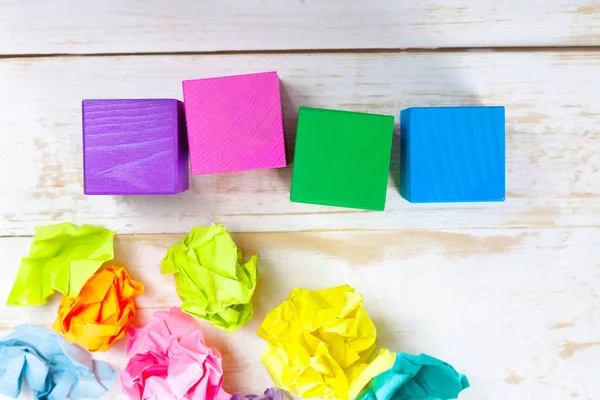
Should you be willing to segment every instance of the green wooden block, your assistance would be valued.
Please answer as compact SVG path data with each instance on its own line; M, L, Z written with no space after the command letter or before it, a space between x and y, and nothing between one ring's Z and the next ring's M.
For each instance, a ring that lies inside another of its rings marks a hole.
M297 134L294 158L290 200L296 202L382 211L385 205L393 132L394 117L391 116L301 107L299 111Z

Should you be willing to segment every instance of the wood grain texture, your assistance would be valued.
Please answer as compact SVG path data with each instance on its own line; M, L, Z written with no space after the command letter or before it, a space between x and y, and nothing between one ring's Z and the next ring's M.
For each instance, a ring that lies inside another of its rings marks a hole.
M401 110L401 140L400 144L401 174L401 193L404 198L413 203L476 202L485 202L504 201L506 189L505 178L505 107L418 107Z
M317 108L300 107L295 141L290 200L296 202L379 211L384 211L388 184L388 177L394 127L394 116L361 113Z
M231 391L258 392L271 383L259 359L265 343L254 333L267 311L285 299L292 287L323 288L349 282L365 297L365 307L377 325L380 344L396 351L426 352L448 361L469 377L473 387L461 395L461 400L487 399L492 400L568 399L593 400L600 390L596 372L600 349L597 335L600 328L600 253L596 251L600 238L600 228L558 229L493 229L422 231L336 232L308 233L237 233L232 236L247 255L259 253L261 276L255 297L255 318L235 334L225 334L200 321L209 341L224 350L225 388ZM178 304L173 277L160 274L160 262L169 245L181 239L184 235L144 235L140 236L117 236L115 251L117 263L126 266L134 279L142 279L147 291L138 301L141 311L135 323L139 325L148 320L153 311ZM9 332L14 324L29 323L49 327L56 315L57 297L49 305L36 308L0 308L0 332ZM30 238L1 238L0 243L5 278L0 283L0 293L8 293L21 256L27 253ZM115 348L98 356L112 362L120 370L126 364L123 340ZM116 388L108 398L121 399Z
M417 48L523 46L600 45L600 2L596 0L510 0L506 1L432 0L381 0L368 2L353 0L316 1L312 0L229 0L211 1L177 0L166 2L158 0L83 2L77 0L29 1L25 7L19 0L0 0L0 54L108 53L161 52L194 52L242 50Z
M148 195L175 194L186 190L189 186L187 139L184 126L183 104L177 100L167 99L143 99L105 100L84 100L82 105L84 192L89 195Z
M261 73L183 81L183 91L190 151L191 173L195 175L223 173L286 167L286 159L279 80L276 72L265 72Z
M180 304L172 277L160 274L160 262L168 247L192 227L219 221L236 233L232 236L247 255L259 253L261 276L254 301L255 319L235 334L225 334L201 321L209 342L223 350L226 390L258 393L272 383L259 359L265 343L254 333L267 311L282 301L293 287L323 288L349 282L365 296L365 306L378 327L379 343L395 351L426 352L448 361L470 378L472 388L462 393L460 400L597 400L600 387L597 375L600 352L600 254L597 250L600 239L600 53L597 49L525 49L529 46L600 46L600 0L417 0L329 0L175 0L167 2L155 0L84 2L73 0L0 1L0 251L3 263L0 291L7 297L22 256L27 254L31 239L35 226L61 221L100 224L138 235L117 235L116 260L147 286L139 302L138 326L149 320L153 311ZM181 80L265 71L279 71L289 162L292 158L299 105L395 115L396 125L385 212L380 213L289 203L291 168L193 177L189 191L175 196L83 196L80 104L83 98L182 98ZM408 106L504 105L507 118L507 201L502 204L410 204L399 197L400 149L397 113ZM19 323L30 323L49 328L56 315L58 296L45 306L25 309L0 306L0 336ZM122 369L127 361L123 340L112 351L96 355ZM472 52L466 48L520 47L512 50ZM125 399L116 384L107 399ZM153 56L119 56L119 54L158 53ZM60 54L101 55L65 58ZM396 51L432 48L444 51Z
M266 231L346 229L529 227L600 226L600 103L596 100L600 91L600 52L494 53L394 54L259 55L48 58L0 60L0 110L7 110L0 119L1 147L5 150L0 161L0 235L32 235L35 226L64 220L108 225L125 233L154 233L185 232L197 225L219 221L234 231ZM396 115L405 107L420 105L506 105L507 131L507 202L500 204L412 205L401 199L397 187L399 173L399 142L394 142L385 213L374 213L289 203L291 168L194 177L187 192L173 197L86 197L82 193L80 100L87 97L181 97L181 79L257 71L278 70L282 84L282 98L288 149L293 147L299 105Z

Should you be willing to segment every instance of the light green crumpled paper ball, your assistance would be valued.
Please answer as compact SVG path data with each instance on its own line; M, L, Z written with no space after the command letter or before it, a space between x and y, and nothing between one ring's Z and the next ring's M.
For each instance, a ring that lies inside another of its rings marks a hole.
M404 353L397 353L394 366L389 370L373 378L365 389L357 396L355 400L450 400L457 399L460 392L470 386L467 377L459 373L450 365L443 361L425 354L417 356Z
M183 303L181 307L182 311L208 321L215 326L228 332L233 332L251 320L253 313L252 300L258 277L258 258L255 254L244 264L241 250L237 247L224 227L218 223L213 226L195 227L182 241L170 246L165 257L162 261L162 272L166 274L175 274L177 292Z
M114 256L113 243L116 232L100 227L89 225L77 226L71 223L61 223L37 227L28 256L22 259L16 278L6 305L33 306L45 304L48 298L57 291L68 297L77 296L86 282L106 261L112 260Z

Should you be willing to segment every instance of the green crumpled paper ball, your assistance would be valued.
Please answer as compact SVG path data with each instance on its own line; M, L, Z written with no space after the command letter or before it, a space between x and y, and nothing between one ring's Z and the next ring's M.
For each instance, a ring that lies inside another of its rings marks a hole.
M251 320L253 313L252 300L258 277L258 258L255 254L244 264L242 254L225 228L218 223L214 225L194 228L182 241L170 246L165 257L162 261L162 272L166 274L175 274L177 292L182 301L181 310L187 313L208 321L215 326L228 332L233 332Z
M112 260L114 256L113 243L116 232L101 227L89 225L77 226L71 223L61 223L37 227L28 256L22 259L15 281L8 298L7 305L28 306L33 306L45 304L48 298L57 291L68 297L77 296L85 283L106 261Z
M394 366L389 370L373 378L365 389L357 396L356 400L452 400L457 398L460 392L470 386L467 377L459 373L450 365L443 361L425 354L417 356L404 353L397 353Z

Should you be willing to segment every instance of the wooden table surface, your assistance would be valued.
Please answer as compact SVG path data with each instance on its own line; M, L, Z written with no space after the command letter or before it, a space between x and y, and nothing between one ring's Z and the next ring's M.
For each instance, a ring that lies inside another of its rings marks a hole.
M192 227L219 221L231 230L244 252L260 254L261 279L255 299L255 319L235 334L225 334L202 323L210 342L223 349L227 391L257 392L272 384L259 359L265 343L254 334L266 312L284 299L293 287L322 288L349 282L363 294L367 310L377 324L380 343L394 351L425 352L448 361L469 377L472 385L459 399L600 400L600 0L334 0L326 1L304 0L111 0L88 2L77 0L0 0L0 253L2 257L0 292L7 297L22 256L26 255L35 226L62 221L98 224L119 229L115 255L148 290L138 301L141 324L156 310L179 304L172 276L161 275L159 265L166 249ZM394 145L385 213L289 203L290 168L193 177L189 192L173 197L87 197L82 194L81 103L82 98L181 97L182 79L273 70L279 71L289 154L293 148L298 106L302 105L396 115L396 140L399 110L411 105L505 105L507 117L507 200L499 204L409 204L398 195L398 139ZM35 308L0 308L0 331L7 334L15 324L30 323L49 328L56 314L57 297L48 305ZM123 341L109 352L97 355L122 369L126 361ZM124 399L117 384L108 398Z

